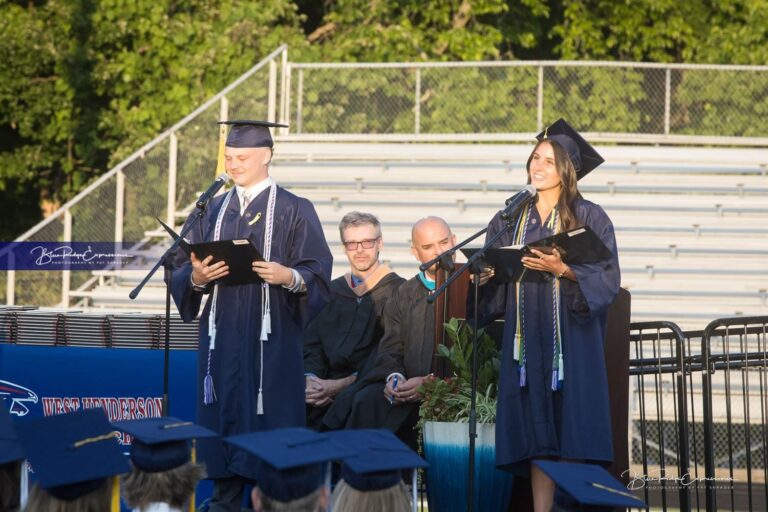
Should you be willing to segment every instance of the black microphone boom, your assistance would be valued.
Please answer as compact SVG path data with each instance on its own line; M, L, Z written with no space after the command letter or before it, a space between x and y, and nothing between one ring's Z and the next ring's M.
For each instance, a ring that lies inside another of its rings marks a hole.
M199 209L204 209L212 197L217 193L220 188L226 184L230 180L230 176L224 172L223 174L219 175L213 183L199 198L196 203L196 207Z
M513 196L506 200L505 204L506 204L505 208L501 212L501 218L504 220L510 220L518 209L524 206L537 195L536 189L533 185L529 184Z

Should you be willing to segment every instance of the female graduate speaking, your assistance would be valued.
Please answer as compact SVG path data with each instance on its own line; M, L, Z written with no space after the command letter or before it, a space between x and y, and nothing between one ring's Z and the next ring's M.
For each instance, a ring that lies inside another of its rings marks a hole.
M582 198L576 182L603 162L602 157L561 118L537 136L538 142L527 162L528 183L537 189L536 199L521 208L510 221L511 227L495 246L523 245L581 226L589 226L611 252L610 258L587 264L566 264L556 249L549 254L533 249L531 255L521 260L528 273L539 276L534 281L500 284L494 283L492 271L481 275L480 312L481 323L505 316L496 431L496 462L500 468L531 478L535 510L551 510L555 484L531 462L538 459L589 461L611 461L613 457L608 391L604 353L606 312L620 289L620 275L613 225L601 207ZM488 240L508 225L498 213L490 222L487 234Z

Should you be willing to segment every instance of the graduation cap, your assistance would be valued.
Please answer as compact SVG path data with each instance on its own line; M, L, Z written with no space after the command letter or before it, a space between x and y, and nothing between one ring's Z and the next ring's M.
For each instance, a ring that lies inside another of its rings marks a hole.
M287 502L305 497L317 490L323 483L323 467L328 462L355 455L356 452L333 441L328 434L323 434L304 428L285 428L273 430L256 432L229 437L224 440L258 457L261 463L256 469L258 485L262 493L278 501Z
M124 421L113 423L114 428L133 436L131 459L136 467L147 472L156 472L167 471L181 466L190 461L191 455L191 440L199 438L217 437L217 433L188 421L184 421L173 417L158 417Z
M547 139L558 143L568 154L575 168L577 175L577 179L581 179L605 161L588 142L562 118L547 127L540 133L535 138L540 141Z
M17 433L28 459L31 463L37 478L38 485L57 498L69 501L79 498L99 488L108 477L119 475L130 471L130 466L117 441L116 434L110 424L102 408L83 410L67 414L29 419L18 423ZM116 483L113 488L112 506L119 505L119 487Z
M269 128L272 127L289 127L286 125L267 121L245 120L234 120L232 121L221 121L217 124L224 125L232 125L226 140L226 146L234 148L244 148L273 147L273 140Z
M578 504L576 510L595 510L610 509L616 507L638 508L647 509L646 503L628 491L627 487L617 480L601 466L590 464L573 463L542 460L533 461L547 476L553 480L557 487Z
M18 438L14 424L7 409L4 404L0 403L0 464L4 464L17 461L23 460L25 456Z
M352 429L340 431L328 432L331 438L355 450L359 453L353 457L345 458L342 465L341 476L348 485L360 491L370 491L387 489L396 485L402 480L402 470L428 467L428 463L419 456L389 430L381 429Z

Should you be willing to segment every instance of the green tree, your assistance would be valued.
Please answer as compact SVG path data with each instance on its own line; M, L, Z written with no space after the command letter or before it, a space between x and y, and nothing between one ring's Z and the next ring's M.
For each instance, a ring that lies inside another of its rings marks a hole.
M40 219L40 210L32 205L43 200L60 202L71 198L86 182L140 147L283 43L302 48L301 16L290 0L235 1L200 0L140 2L117 0L58 0L19 3L0 0L0 103L0 196L21 204L0 228L0 238L11 238Z
M14 206L6 209L0 227L0 239L13 238L41 218L40 202L54 205L73 197L85 184L153 138L280 45L288 43L292 61L459 61L509 59L591 59L729 64L765 64L768 60L768 0L678 2L674 0L437 0L223 0L158 0L154 2L127 2L123 0L0 0L0 165L0 202ZM421 132L533 130L532 88L537 78L517 71L471 70L461 73L435 69L421 74L420 100ZM416 77L413 72L337 71L305 73L304 131L394 133L411 131L415 123L414 96ZM658 131L659 96L657 76L622 71L626 87L610 89L606 70L597 70L590 75L559 71L545 75L545 104L590 129L609 129L617 124L644 131ZM734 135L764 135L753 121L767 109L764 73L735 77L680 72L672 77L673 99L671 122L672 132L717 133L720 121L728 117ZM218 113L208 111L202 120L179 133L179 143L186 146L180 174L185 178L178 199L187 202L197 189L190 168L210 165L211 151L199 143ZM236 99L247 113L260 116L261 92ZM152 176L163 176L162 150L146 166ZM754 115L730 120L731 111L753 107ZM452 99L455 89L466 88L461 105ZM129 209L149 198L130 198Z
M560 40L555 51L564 59L590 59L727 64L765 64L768 60L768 33L764 30L768 23L768 0L746 0L681 2L676 0L636 0L619 2L612 0L574 0L564 3L563 20L552 27L551 36Z
M307 37L315 51L307 53L308 57L325 61L384 61L399 62L411 60L478 60L499 58L498 46L502 43L502 33L491 20L507 11L507 3L502 0L441 0L429 2L418 0L337 0L328 2L322 21Z

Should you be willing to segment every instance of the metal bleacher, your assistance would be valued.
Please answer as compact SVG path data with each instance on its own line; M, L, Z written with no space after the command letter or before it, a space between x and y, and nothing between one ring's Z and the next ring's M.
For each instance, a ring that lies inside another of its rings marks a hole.
M632 317L634 321L664 319L677 322L685 329L700 329L712 318L735 315L767 315L768 263L768 180L760 152L743 150L678 148L687 161L658 162L657 148L612 146L598 149L606 155L606 164L583 179L579 185L584 197L603 206L615 224L624 286L633 294ZM414 274L417 265L410 251L410 225L425 214L445 217L461 240L483 227L505 200L525 183L524 163L531 145L378 145L331 143L309 145L285 140L278 147L271 173L281 185L313 202L335 258L334 277L348 268L338 237L338 222L342 215L354 209L372 212L382 219L385 246L382 258L403 276ZM157 311L165 304L158 277L138 305L124 298L143 273L123 271L119 273L103 272L101 285L75 292L89 306L112 307L139 306L146 311ZM157 231L157 245L148 248L147 256L158 255L166 242ZM191 206L176 213L180 225Z

